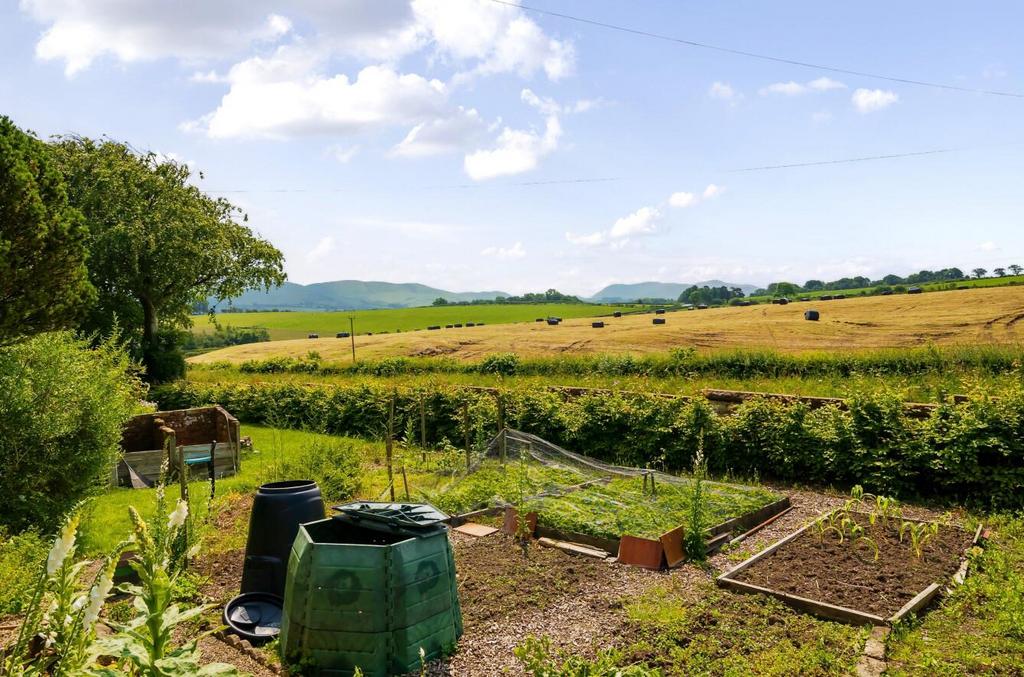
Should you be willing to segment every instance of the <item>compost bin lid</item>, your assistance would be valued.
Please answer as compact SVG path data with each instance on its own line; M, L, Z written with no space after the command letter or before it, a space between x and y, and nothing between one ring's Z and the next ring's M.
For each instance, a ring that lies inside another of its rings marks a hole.
M386 502L354 502L332 507L338 512L354 521L367 520L395 527L399 527L425 529L434 527L449 519L448 515L428 504L390 503Z
M258 592L248 592L235 597L225 605L222 618L225 624L242 637L254 643L260 643L271 640L279 634L282 620L283 599L270 593Z

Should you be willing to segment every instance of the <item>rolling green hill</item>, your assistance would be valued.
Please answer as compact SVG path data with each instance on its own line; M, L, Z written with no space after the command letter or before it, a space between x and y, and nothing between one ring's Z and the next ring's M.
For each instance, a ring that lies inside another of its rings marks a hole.
M451 292L416 283L397 283L351 280L342 280L304 285L286 282L281 287L265 292L260 290L246 292L231 301L230 307L257 310L263 309L324 310L389 308L401 308L430 305L436 298L443 297L450 301L490 300L495 298L509 296L505 292L497 291L469 292ZM222 302L219 307L227 307L228 302Z

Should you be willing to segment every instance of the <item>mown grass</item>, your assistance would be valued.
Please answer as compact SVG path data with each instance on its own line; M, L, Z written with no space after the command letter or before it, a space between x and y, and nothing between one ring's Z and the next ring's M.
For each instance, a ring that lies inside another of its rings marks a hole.
M556 316L566 318L590 317L611 314L616 311L631 311L643 306L579 304L480 304L463 306L433 306L412 308L319 312L311 311L236 313L223 313L216 315L216 322L223 326L244 327L260 327L268 329L272 340L304 338L310 333L319 333L323 338L350 331L349 317L353 318L356 334L423 330L432 325L464 324L468 322L494 324L534 321L538 317ZM214 330L214 325L204 316L193 317L195 333L206 333Z

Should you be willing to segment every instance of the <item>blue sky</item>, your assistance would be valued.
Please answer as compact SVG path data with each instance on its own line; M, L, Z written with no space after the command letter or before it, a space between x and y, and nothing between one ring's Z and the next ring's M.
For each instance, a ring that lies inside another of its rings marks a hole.
M560 290L587 295L612 282L723 280L748 283L910 272L925 268L1024 265L1024 99L916 86L745 58L631 35L483 0L196 0L142 3L126 0L22 0L0 6L0 111L39 134L106 135L185 161L205 174L199 185L246 208L253 226L285 251L290 279L302 283L338 279L417 281L453 290ZM712 44L850 69L979 89L1024 92L1024 4L1017 2L725 2L533 0L531 6ZM871 162L747 172L736 169L950 148L956 152Z

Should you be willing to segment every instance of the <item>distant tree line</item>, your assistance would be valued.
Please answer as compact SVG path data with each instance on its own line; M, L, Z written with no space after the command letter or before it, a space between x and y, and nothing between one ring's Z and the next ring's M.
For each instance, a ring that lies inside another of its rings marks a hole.
M706 285L699 287L695 285L683 291L679 297L678 301L685 304L702 305L720 305L725 304L734 299L742 299L745 295L743 291L738 287L729 287L725 286L715 287L710 287Z
M542 293L528 293L518 296L510 296L496 297L492 299L478 299L466 301L451 301L443 297L436 298L433 302L432 306L457 306L503 304L533 304L556 303L572 303L579 304L584 302L576 296L564 294L554 289L549 289Z
M793 295L803 292L840 291L853 289L894 287L902 285L916 285L935 282L950 282L966 280L971 278L980 279L989 275L985 268L974 268L968 276L960 268L953 267L935 271L923 270L903 277L893 274L887 275L880 279L874 280L864 276L846 277L828 282L814 279L808 280L801 286L790 282L773 282L765 288L756 290L752 295L777 297ZM1024 268L1016 264L994 269L995 277L1005 277L1008 272L1012 275L1020 275Z

